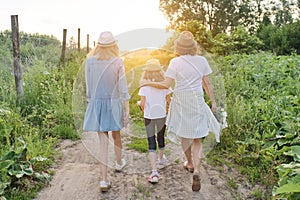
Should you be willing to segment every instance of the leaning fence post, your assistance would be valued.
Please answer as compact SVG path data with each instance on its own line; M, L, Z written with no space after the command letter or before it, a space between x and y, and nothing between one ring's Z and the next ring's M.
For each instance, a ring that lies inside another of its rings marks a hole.
M89 34L87 34L87 53L89 53Z
M80 28L78 28L78 51L80 51Z
M63 29L63 35L62 48L60 61L63 66L65 62L65 58L66 44L67 30L68 29Z
M24 95L23 88L22 77L22 73L20 61L20 51L19 34L18 15L11 15L11 20L12 38L13 48L14 66L14 73L15 81L17 96L17 103L20 103L20 100L23 100Z

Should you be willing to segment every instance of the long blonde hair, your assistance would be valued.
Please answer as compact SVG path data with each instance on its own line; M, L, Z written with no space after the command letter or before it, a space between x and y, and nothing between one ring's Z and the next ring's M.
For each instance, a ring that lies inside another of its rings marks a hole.
M113 44L115 45L104 47L105 46L100 46L98 45L93 48L87 55L87 57L96 56L98 60L110 60L111 58L118 57L119 55L119 48L117 44Z

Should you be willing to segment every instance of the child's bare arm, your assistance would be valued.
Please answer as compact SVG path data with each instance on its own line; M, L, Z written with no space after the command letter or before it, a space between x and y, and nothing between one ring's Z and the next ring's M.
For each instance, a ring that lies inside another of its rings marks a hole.
M168 105L171 101L171 95L169 93L166 97L166 102Z
M141 108L143 112L144 110L144 109L146 101L146 96L141 96Z

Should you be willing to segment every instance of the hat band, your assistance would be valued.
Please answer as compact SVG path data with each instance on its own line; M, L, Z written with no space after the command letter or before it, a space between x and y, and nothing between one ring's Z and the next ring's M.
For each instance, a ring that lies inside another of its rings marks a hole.
M110 45L115 43L115 41L113 41L109 43L102 43L98 42L98 45Z

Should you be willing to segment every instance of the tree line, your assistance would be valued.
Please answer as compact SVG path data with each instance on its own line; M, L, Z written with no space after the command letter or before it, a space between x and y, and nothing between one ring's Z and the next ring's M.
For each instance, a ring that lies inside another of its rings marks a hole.
M296 0L251 0L235 1L225 0L221 1L201 0L160 0L160 9L169 21L168 28L179 31L186 30L190 30L195 36L195 38L206 50L217 54L226 55L234 53L252 53L261 50L270 51L277 55L286 55L294 53L300 54L300 39L299 35L300 27L300 1Z

